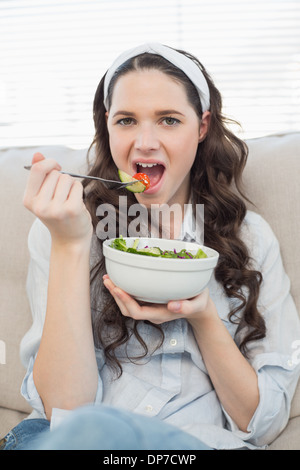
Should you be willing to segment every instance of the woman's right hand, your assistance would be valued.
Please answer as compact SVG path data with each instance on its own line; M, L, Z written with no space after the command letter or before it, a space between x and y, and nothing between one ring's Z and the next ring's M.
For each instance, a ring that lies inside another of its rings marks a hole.
M60 245L89 243L92 235L92 228L91 217L83 201L83 186L79 181L68 175L60 173L61 167L54 159L46 159L40 152L33 155L32 166L25 191L23 202L24 206L38 217L47 227L51 234L53 244Z

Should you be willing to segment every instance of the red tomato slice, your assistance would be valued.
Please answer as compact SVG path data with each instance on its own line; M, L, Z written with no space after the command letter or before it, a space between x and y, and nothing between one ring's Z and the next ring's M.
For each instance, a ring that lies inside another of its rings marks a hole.
M146 190L149 189L150 185L150 180L147 174L143 173L137 173L132 177L134 178L141 181L146 187L145 191Z

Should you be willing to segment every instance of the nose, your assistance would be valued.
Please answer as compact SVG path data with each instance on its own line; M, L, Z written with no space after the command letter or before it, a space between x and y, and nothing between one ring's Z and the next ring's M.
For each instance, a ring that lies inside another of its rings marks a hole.
M158 137L155 129L153 125L148 124L144 124L146 125L141 125L137 130L135 141L135 149L146 153L150 151L157 150L160 146Z

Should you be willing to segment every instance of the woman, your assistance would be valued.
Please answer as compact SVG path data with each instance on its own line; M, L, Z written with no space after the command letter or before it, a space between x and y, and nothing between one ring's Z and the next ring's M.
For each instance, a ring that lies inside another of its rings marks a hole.
M300 337L299 319L289 292L289 282L283 269L277 241L267 223L259 216L246 210L240 189L240 180L247 156L246 145L228 130L221 112L221 96L203 66L192 55L157 44L149 44L127 51L117 59L100 82L94 99L95 157L89 174L117 180L119 168L131 175L142 169L150 176L150 190L134 194L124 190L129 205L138 202L150 209L153 204L205 204L204 243L220 252L220 260L208 288L195 298L161 305L143 305L114 285L105 273L101 238L97 238L97 206L108 202L118 208L120 192L107 191L101 184L85 180L83 186L72 178L61 174L58 163L36 153L24 198L24 205L38 217L29 237L31 256L28 285L34 324L22 342L21 355L28 369L21 391L37 413L40 420L21 423L28 431L22 445L34 448L79 448L108 449L187 449L254 448L271 442L287 424L291 401L299 375L299 367L291 360L292 342ZM191 228L193 210L188 216L170 225L170 238L195 238ZM37 424L48 427L50 422L54 429L35 445L34 438L40 433Z

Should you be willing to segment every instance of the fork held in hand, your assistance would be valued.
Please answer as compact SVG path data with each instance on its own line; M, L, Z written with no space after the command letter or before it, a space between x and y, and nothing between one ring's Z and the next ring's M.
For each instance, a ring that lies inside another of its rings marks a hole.
M108 189L121 189L136 183L136 181L126 182L125 183L120 181L106 179L99 177L94 176L82 175L64 171L60 171L60 173L69 175L73 177L78 178L96 180L100 181L104 183ZM32 167L32 165L27 165L23 167L27 170L30 170Z

